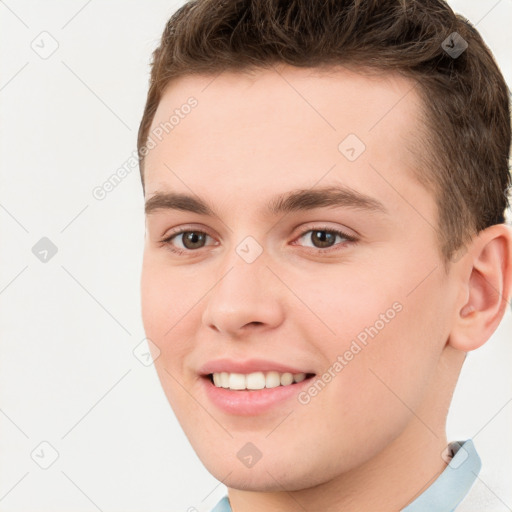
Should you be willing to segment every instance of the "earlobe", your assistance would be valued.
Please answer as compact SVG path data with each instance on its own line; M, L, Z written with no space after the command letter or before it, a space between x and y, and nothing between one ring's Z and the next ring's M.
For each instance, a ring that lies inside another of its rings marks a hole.
M466 352L479 348L489 339L499 325L508 304L512 282L512 229L504 224L498 224L481 231L472 243L468 252L464 258L458 262L464 287L464 300L457 312L448 342L453 348Z

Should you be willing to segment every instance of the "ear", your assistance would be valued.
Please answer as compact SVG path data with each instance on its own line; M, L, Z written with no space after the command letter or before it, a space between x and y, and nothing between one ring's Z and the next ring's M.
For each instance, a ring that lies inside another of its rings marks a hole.
M512 279L512 229L504 224L497 224L484 229L475 237L463 259L455 264L460 267L455 271L460 272L461 291L459 295L460 299L455 312L456 317L447 343L454 348L466 352L480 347L489 339L498 326L510 302Z

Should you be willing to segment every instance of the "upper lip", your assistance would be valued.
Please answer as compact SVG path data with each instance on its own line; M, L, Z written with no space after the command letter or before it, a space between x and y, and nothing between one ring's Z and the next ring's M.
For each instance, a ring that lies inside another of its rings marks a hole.
M255 372L263 372L276 371L280 373L290 373L294 374L303 373L314 373L303 368L299 368L273 361L261 359L252 359L241 361L237 361L225 358L210 361L200 367L199 372L202 375L208 375L214 373L218 373L222 372L247 374Z

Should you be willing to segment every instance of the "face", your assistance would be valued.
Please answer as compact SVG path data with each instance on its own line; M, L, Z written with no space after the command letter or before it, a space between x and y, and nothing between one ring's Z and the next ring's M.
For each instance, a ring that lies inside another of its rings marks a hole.
M283 66L274 70L179 78L166 89L150 130L153 140L145 160L146 235L142 276L142 312L146 336L154 343L155 367L168 400L190 442L207 469L229 487L257 490L296 490L327 482L364 464L406 433L414 414L427 404L436 369L447 339L454 292L442 268L435 230L437 216L434 197L414 178L415 158L408 145L415 138L421 104L409 80L391 76L366 76L341 68L329 73ZM170 130L169 119L178 109L181 114ZM248 385L261 390L228 389Z

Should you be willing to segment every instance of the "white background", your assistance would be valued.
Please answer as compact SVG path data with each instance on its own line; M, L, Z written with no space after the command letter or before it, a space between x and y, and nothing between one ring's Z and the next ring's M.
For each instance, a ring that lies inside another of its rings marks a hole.
M153 367L143 365L132 352L145 339L140 316L139 284L144 230L143 197L137 168L101 202L91 194L134 154L137 130L146 96L150 56L169 17L182 2L99 0L46 1L0 0L1 195L0 200L1 251L0 278L0 511L164 511L209 510L226 490L204 469L181 430L167 402ZM469 355L454 397L448 423L449 440L473 438L484 465L473 492L486 496L494 503L485 510L506 511L512 506L510 484L512 459L511 315L509 310L498 331L485 346ZM512 0L474 1L450 1L452 7L473 21L496 56L509 85L512 77L510 53ZM48 237L59 250L46 264L36 259L31 248L43 237ZM58 43L57 51L44 60L30 46L44 43L46 49ZM45 471L34 460L50 462L51 450L43 441L52 444L59 458Z

